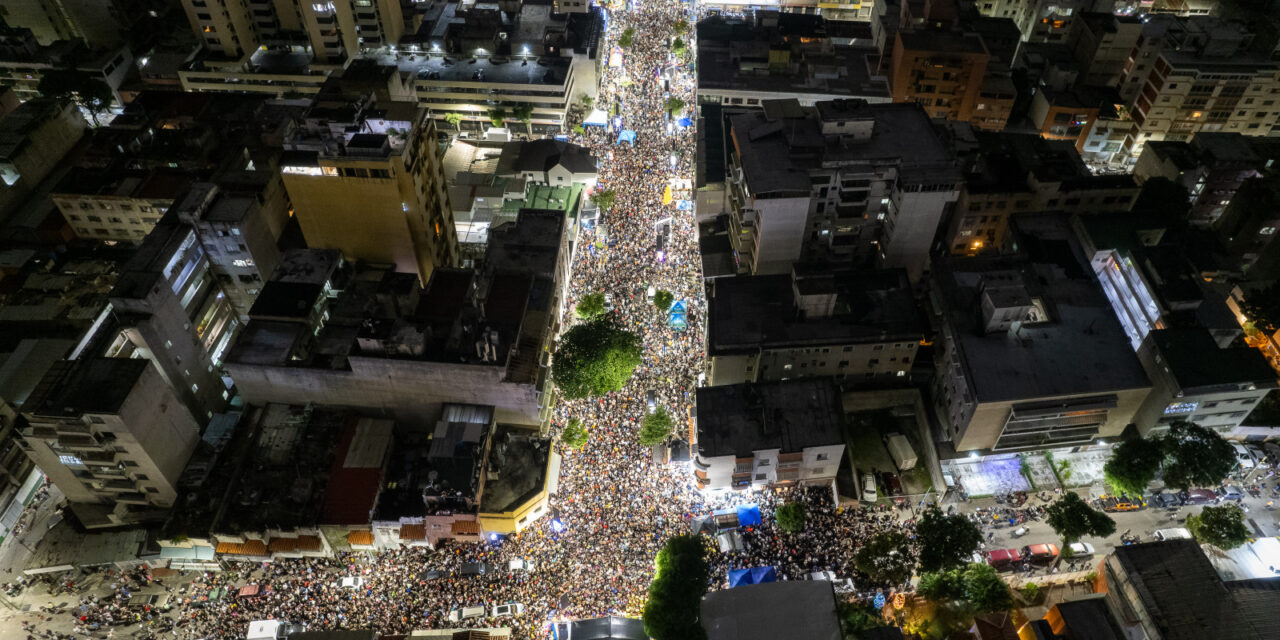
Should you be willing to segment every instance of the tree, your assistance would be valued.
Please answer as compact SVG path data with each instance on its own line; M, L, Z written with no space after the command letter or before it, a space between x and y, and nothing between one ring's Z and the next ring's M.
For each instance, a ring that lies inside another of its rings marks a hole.
M1115 533L1115 522L1104 513L1091 508L1078 494L1069 491L1047 507L1047 522L1062 538L1065 544L1070 544L1085 535L1105 537Z
M630 48L633 43L635 31L634 28L628 28L618 37L617 45L623 48Z
M687 52L687 46L681 38L675 38L671 44L671 50L677 57L681 57Z
M659 311L664 312L670 310L674 302L674 296L670 291L664 290L659 290L655 292L653 303Z
M660 407L653 413L644 416L638 436L638 443L644 446L649 446L663 442L671 436L674 430L674 423L670 416L665 408Z
M980 613L1003 611L1007 611L1012 608L1013 603L1011 594L1008 586L1001 578L994 568L984 563L972 563L963 571L963 577L965 592L965 597L975 612Z
M853 602L842 600L837 600L837 614L840 624L842 637L849 639L858 637L860 632L866 631L888 625L875 609L865 602Z
M582 424L581 420L575 417L571 419L564 429L561 431L560 440L567 447L573 449L580 449L588 442L589 435L586 427Z
M507 111L501 107L497 107L488 110L486 114L494 128L503 128L508 117Z
M892 585L904 584L910 579L914 569L915 559L909 539L903 533L896 531L887 531L877 534L857 550L854 560L855 567L874 581L888 583Z
M610 188L605 190L598 190L590 196L590 199L602 212L610 210L614 204L616 197L616 192Z
M37 86L37 91L43 96L67 103L75 104L89 113L94 125L98 125L98 115L107 110L113 99L112 88L103 81L91 76L86 72L73 68L47 69L43 74Z
M594 102L594 97L590 95L584 93L579 95L579 101L584 107L589 108L593 106Z
M679 19L675 24L673 28L676 35L683 35L689 32L690 26L688 21L684 19Z
M958 568L954 568L943 571L927 572L921 574L917 587L917 593L931 602L940 603L963 600L965 595L964 571Z
M648 597L643 613L644 632L655 640L699 640L706 636L699 622L700 600L709 588L710 568L703 540L699 536L684 535L671 538L656 557L654 578L649 587Z
M1250 536L1249 532L1244 523L1244 513L1238 506L1229 504L1217 507L1205 506L1200 514L1187 516L1187 528L1198 542L1210 544L1225 550L1233 549L1244 544Z
M460 131L460 124L464 118L460 113L450 112L445 115L445 119L450 125L454 126L456 130Z
M683 110L685 105L684 101L677 97L671 95L666 102L666 110L668 114L673 116Z
M606 314L588 322L578 324L564 333L553 356L552 379L566 398L573 399L605 394L622 388L642 360L641 338L625 330Z
M806 521L806 509L804 503L790 502L777 507L775 511L775 519L779 527L784 531L791 533L799 532L804 530Z
M582 299L574 306L575 313L580 319L587 320L591 320L601 316L607 312L604 293L597 293L585 294Z
M1240 305L1243 313L1255 327L1267 336L1274 335L1280 328L1280 282L1264 288L1250 290L1246 292Z
M1104 465L1104 479L1113 492L1127 494L1133 496L1142 496L1151 482L1156 476L1164 460L1164 452L1159 442L1139 437L1133 439L1123 440L1113 448L1110 459Z
M925 572L935 572L954 567L961 567L970 562L974 553L983 539L983 534L973 522L961 515L947 515L935 506L926 510L919 520L916 527L916 537L920 547L919 557L920 571Z
M513 116L518 120L524 123L526 126L527 135L532 136L531 123L533 112L533 107L524 103L513 108Z
M1166 484L1184 490L1197 486L1217 486L1237 465L1234 448L1214 431L1189 422L1180 421L1172 424L1168 433L1161 437L1161 445L1167 456L1163 469L1163 477Z

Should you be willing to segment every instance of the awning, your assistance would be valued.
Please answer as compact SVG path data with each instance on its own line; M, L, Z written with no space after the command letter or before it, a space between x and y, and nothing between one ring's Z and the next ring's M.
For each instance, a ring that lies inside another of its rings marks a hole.
M374 538L371 531L363 530L349 532L347 536L347 541L349 545L369 546L374 544Z
M162 547L160 555L161 559L192 560L199 560L210 561L215 559L215 550L211 547L204 545L196 545L190 548L178 547Z
M405 524L400 527L399 536L401 540L410 541L416 541L427 540L425 525L419 524Z
M606 112L600 109L593 109L589 116L583 121L583 126L607 126L608 120L608 116Z
M259 591L259 585L253 584L242 586L237 594L241 597L249 597L258 595Z
M477 521L469 520L460 520L451 523L451 533L455 535L470 535L479 536L482 532L480 525Z

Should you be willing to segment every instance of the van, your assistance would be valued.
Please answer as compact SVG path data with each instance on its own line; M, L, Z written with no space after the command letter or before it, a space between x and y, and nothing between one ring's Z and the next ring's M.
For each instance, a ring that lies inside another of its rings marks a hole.
M452 622L459 622L463 620L481 617L485 615L486 609L482 604L452 609L447 618Z
M1022 556L1017 549L999 549L986 552L986 557L987 563L998 571L1002 571L1014 569L1022 560Z
M1156 539L1160 541L1178 539L1194 539L1189 530L1185 528L1170 528L1168 529L1162 529L1155 531L1154 535Z
M1256 463L1246 448L1240 444L1232 444L1232 446L1235 451L1237 462L1244 470L1252 470L1256 465Z
M347 577L343 577L340 582L340 587L344 589L358 589L362 587L364 583L364 578L357 576L353 577L349 576Z
M1049 543L1029 545L1022 549L1022 556L1024 561L1043 564L1049 563L1055 560L1059 554L1059 550L1056 545Z
M1204 504L1216 502L1219 499L1215 492L1205 489L1193 489L1186 492L1184 498L1185 504Z
M862 476L862 500L866 502L872 503L876 502L878 498L874 475L870 473L867 473Z
M525 609L524 605L519 603L506 603L508 604L495 605L492 610L492 617L507 617L522 614Z

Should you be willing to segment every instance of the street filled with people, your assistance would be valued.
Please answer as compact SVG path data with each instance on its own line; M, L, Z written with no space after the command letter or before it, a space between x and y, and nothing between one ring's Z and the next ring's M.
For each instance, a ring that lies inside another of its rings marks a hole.
M104 637L120 632L197 639L244 637L250 620L278 619L303 624L312 630L371 628L388 635L423 628L511 627L515 637L547 637L552 621L641 614L657 553L670 536L690 533L695 519L736 503L741 497L706 498L695 489L690 474L661 463L636 438L643 416L656 405L675 420L677 438L688 438L695 392L704 363L703 324L706 309L693 213L689 206L695 154L691 28L680 34L689 53L671 51L677 23L696 24L695 11L677 0L645 0L635 7L617 8L610 15L607 42L615 43L632 29L630 47L612 47L595 106L609 115L607 126L587 125L572 140L591 148L599 163L598 191L612 191L616 197L575 256L564 325L572 326L573 303L592 293L608 293L610 314L643 339L644 360L622 392L559 403L554 418L559 429L576 417L589 428L589 440L581 450L562 449L561 479L548 514L515 536L472 545L445 541L433 549L415 547L379 553L342 553L335 557L234 564L229 571L165 577L171 599L155 607L129 605L138 588L156 586L147 573L123 575L107 597L86 597L72 610L77 629ZM742 529L742 547L713 555L713 588L724 588L729 568L773 565L782 579L802 579L814 570L854 576L852 555L859 542L884 529L911 526L895 514L834 507L831 489L766 492L751 496L765 515L763 523ZM772 508L780 500L803 500L814 525L797 534L784 533L772 524ZM686 311L684 326L677 326L652 302L655 291L668 291ZM493 607L512 603L520 605L499 616ZM463 609L484 606L483 614L468 616ZM670 111L672 96L685 106Z

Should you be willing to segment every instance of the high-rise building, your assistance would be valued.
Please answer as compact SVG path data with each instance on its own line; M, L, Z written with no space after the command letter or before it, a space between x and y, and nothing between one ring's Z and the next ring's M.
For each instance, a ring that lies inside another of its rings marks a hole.
M311 53L317 62L338 63L357 56L365 48L397 43L404 32L404 21L399 0L342 0L335 2L309 2L302 0L252 0L248 2L221 0L183 0L183 5L194 33L211 50L231 59L240 59L252 54L263 44L292 42L286 35L292 32L304 32Z
M200 437L200 427L154 365L149 360L128 358L94 358L63 361L50 370L22 409L28 423L22 432L24 450L68 498L78 518L87 527L105 527L155 519L177 499L176 484Z
M295 137L287 142L281 163L284 182L308 246L315 248L340 249L345 259L395 265L399 271L415 274L424 284L436 268L454 266L458 258L457 242L434 124L415 103L376 103L370 96L351 97L321 93L313 103Z
M980 34L955 31L929 29L898 32L893 47L891 82L894 102L915 102L922 105L930 117L970 122L981 129L1002 130L1009 116L1016 93L1007 77L987 74L991 56Z
M60 40L82 40L92 46L103 47L117 46L123 42L124 29L151 9L160 10L158 2L154 3L149 0L6 0L0 7L0 18L10 26L30 29L41 44L47 45Z
M0 219L3 219L23 204L41 182L55 169L65 156L82 138L87 125L76 106L46 99L28 100L0 122Z

